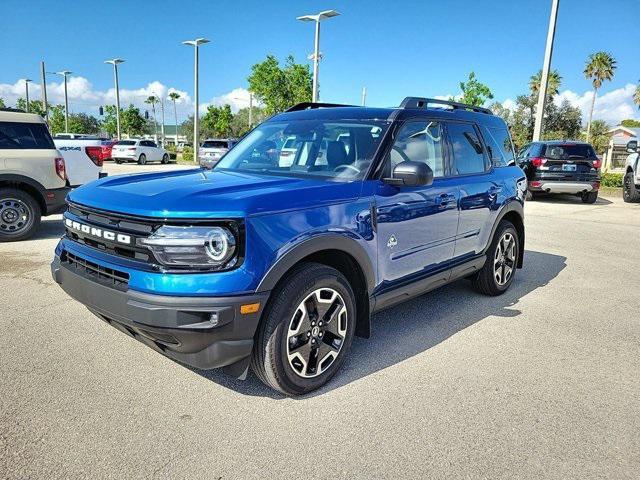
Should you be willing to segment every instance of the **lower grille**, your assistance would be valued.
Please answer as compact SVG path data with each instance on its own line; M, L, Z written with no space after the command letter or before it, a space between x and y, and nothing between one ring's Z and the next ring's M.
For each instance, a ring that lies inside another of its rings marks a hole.
M128 273L102 266L66 251L63 251L61 258L62 263L86 276L91 278L101 283L120 289L127 289L130 277Z

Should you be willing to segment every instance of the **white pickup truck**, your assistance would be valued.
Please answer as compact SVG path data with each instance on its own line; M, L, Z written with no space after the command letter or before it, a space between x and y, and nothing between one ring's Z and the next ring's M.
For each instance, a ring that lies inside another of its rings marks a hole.
M104 140L98 137L81 135L67 134L62 135L58 135L53 138L55 146L64 158L67 177L71 186L75 187L97 179L103 176L102 171L103 167L102 146Z
M625 163L625 173L623 181L623 198L625 202L630 203L640 202L640 148L636 139L628 142L626 149L629 154Z

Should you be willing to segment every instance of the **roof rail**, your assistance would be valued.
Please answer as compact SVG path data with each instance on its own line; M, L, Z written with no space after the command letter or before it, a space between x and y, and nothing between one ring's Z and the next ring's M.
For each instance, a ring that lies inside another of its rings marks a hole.
M493 113L490 109L452 101L420 97L406 97L401 103L399 108L406 109L410 109L427 108L429 104L433 104L446 105L452 107L453 109L470 110L475 112L493 115Z
M4 108L0 108L0 111L14 112L23 113L27 113L22 109L6 107L2 107Z
M354 105L338 104L327 103L309 102L303 102L295 105L284 111L287 112L291 112L305 110L309 109L324 108L347 107L354 107Z

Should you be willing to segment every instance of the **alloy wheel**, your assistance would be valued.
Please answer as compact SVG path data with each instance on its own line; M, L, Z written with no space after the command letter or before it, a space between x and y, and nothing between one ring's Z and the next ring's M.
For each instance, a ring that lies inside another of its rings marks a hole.
M347 332L348 315L346 305L341 295L335 289L323 287L313 291L301 301L291 319L288 325L286 354L290 366L297 375L306 378L314 378L326 371L334 362L341 350L344 343Z
M494 257L494 278L498 286L502 287L509 281L513 274L514 269L516 265L516 242L514 237L510 232L506 232L501 238L497 245Z
M28 227L31 215L28 207L25 203L18 199L12 198L6 198L0 201L0 232L14 234L19 232Z

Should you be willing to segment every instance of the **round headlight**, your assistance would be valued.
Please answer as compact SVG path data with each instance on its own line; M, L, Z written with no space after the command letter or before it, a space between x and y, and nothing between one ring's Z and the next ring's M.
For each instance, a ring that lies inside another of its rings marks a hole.
M232 252L235 245L234 238L230 235L226 229L218 228L209 232L205 244L206 254L214 261L219 262L228 258Z

